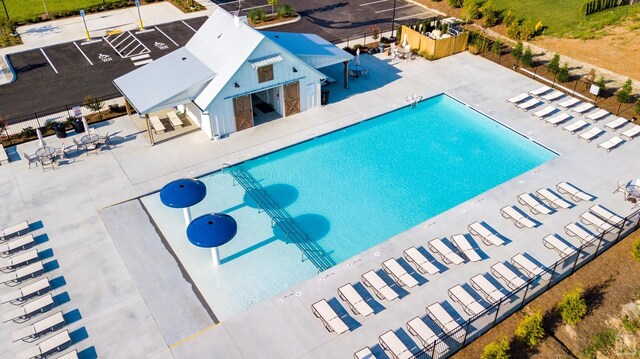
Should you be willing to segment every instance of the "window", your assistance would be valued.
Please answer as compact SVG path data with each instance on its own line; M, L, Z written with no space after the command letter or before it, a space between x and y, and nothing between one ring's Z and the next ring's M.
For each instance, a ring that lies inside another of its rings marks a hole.
M265 66L260 67L257 69L258 73L258 82L260 83L273 80L274 76L273 75L273 64Z

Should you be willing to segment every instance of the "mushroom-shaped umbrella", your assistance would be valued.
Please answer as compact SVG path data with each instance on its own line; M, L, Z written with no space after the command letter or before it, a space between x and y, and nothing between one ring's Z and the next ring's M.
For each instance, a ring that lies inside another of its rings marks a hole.
M206 187L203 182L196 179L179 179L166 184L160 192L160 198L163 204L172 208L182 208L186 225L188 227L191 221L190 207L202 201L206 195Z
M220 265L218 247L223 245L230 241L237 233L237 224L234 218L226 214L218 213L210 213L196 218L187 226L187 236L190 242L198 247L211 248L214 266Z

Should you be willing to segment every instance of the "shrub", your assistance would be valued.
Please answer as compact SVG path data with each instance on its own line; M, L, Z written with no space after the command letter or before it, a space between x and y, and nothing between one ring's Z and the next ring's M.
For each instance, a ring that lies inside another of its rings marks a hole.
M463 0L448 0L449 5L455 8L461 8L463 5Z
M477 19L481 17L480 5L478 1L479 0L464 0L463 5L462 14L462 18L467 21Z
M559 311L564 322L570 325L574 325L581 321L587 312L587 306L583 296L582 298L583 291L581 287L576 287L572 290L565 293L562 300L558 304Z
M491 48L491 52L497 55L501 55L502 51L503 44L502 43L500 40L495 40L492 45Z
M272 9L271 13L274 13L275 11L275 7L279 5L279 0L267 0L268 5L270 5Z
M630 315L628 314L623 316L622 321L622 325L625 329L626 330L632 333L636 333L636 332L640 331L640 317L639 319L637 315Z
M254 23L263 22L266 18L266 14L264 10L260 8L255 8L257 9L252 9L247 13L247 17Z
M535 33L536 34L540 34L544 28L542 21L538 21L535 25L534 29Z
M488 0L488 1L484 3L480 9L481 15L482 13L483 22L483 26L485 27L489 27L493 26L497 24L497 16L496 11L493 4L491 0Z
M632 256L634 260L640 262L640 238L637 238L633 244L632 249ZM638 108L638 106L636 106L636 111Z
M632 80L628 79L623 85L616 93L616 96L619 102L624 103L629 103L633 102L633 98L632 93L633 90L632 85Z
M602 90L605 90L606 88L606 79L604 75L602 73L599 78L594 84Z
M519 39L520 37L520 25L518 20L511 21L513 22L508 23L506 30L506 35L511 38L514 39Z
M518 41L516 45L513 49L511 53L515 59L519 61L522 58L523 54L523 43L519 41Z
M531 20L527 19L526 21L519 26L518 38L521 40L525 41L530 40L533 36L535 32L534 27Z
M635 106L635 113L638 115L640 115L640 101L639 99Z
M516 329L515 334L517 339L531 348L535 347L541 340L545 336L544 329L542 326L542 315L540 311L535 311L537 312L531 314L525 315L524 319L520 323Z
M565 62L563 66L560 69L557 74L557 80L560 82L567 82L570 80L570 76L569 72L568 63Z
M524 65L531 67L533 64L533 55L530 47L528 45L523 52L521 60Z
M598 356L597 352L602 352L606 351L614 346L616 341L617 335L618 334L616 330L612 328L607 328L600 332L596 333L590 341L586 348L582 350L581 354L587 358L592 359L596 359Z
M560 70L560 55L556 53L553 57L551 61L549 62L548 67L549 71L554 74L558 74L558 73Z
M25 137L30 137L35 136L36 132L34 128L30 126L28 126L22 130L22 135Z
M279 7L277 12L278 16L283 17L292 17L296 15L296 13L292 6L288 4L285 4Z
M506 337L504 337L498 341L491 342L486 345L481 356L481 359L508 359L509 357L508 350L509 352L509 342Z
M511 10L508 10L504 16L503 19L504 24L508 26L512 24L514 21L518 21Z

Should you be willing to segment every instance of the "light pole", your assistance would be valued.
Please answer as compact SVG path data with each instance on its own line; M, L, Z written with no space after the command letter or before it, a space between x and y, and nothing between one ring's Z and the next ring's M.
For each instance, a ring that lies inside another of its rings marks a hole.
M395 19L396 9L396 0L394 0L393 5L392 19L391 34L391 38L394 38Z
M49 18L49 14L47 9L46 4L44 0L42 0L45 11L47 18Z
M2 0L3 7L8 21L9 19L10 21L10 18L7 10L6 5L4 0Z

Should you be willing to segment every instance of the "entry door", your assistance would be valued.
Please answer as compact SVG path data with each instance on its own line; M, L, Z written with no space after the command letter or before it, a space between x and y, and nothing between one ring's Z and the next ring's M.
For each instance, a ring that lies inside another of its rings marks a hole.
M299 82L295 82L293 83L287 84L283 86L284 94L285 117L296 114L300 112L300 99Z
M253 115L252 108L251 99L250 95L238 97L233 99L234 111L236 127L236 131L240 131L249 128L253 127Z

